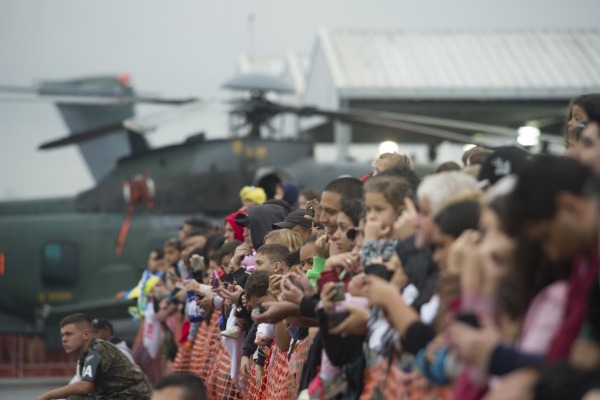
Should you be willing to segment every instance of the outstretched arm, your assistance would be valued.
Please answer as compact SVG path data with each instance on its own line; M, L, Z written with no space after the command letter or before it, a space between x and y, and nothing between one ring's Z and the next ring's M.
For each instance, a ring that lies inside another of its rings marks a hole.
M66 398L72 395L86 395L92 392L94 388L94 383L87 381L79 381L72 384L67 385L63 387L49 391L37 397L36 400L42 400L59 399Z

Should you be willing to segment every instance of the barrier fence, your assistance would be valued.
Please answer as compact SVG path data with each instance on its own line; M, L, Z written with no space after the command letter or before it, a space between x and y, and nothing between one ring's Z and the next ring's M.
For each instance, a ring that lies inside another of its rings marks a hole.
M0 335L0 378L43 377L55 376L58 377L68 377L75 375L76 355L66 355L63 349L51 350L46 350L44 344L44 340L42 336L20 335Z

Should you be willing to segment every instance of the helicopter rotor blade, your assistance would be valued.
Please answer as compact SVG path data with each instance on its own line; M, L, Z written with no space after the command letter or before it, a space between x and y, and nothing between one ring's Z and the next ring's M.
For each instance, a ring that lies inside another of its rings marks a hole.
M416 115L388 112L353 109L327 110L309 106L293 106L270 103L274 110L285 113L292 113L302 116L321 116L342 121L364 123L371 125L414 132L438 139L467 144L479 144L491 147L497 146L497 141L516 140L518 136L516 130L498 126L471 122ZM483 133L489 138L494 138L494 141L477 138L464 133L453 132L435 127L448 127L470 132L474 134ZM563 145L565 140L557 136L548 134L540 134L540 141Z
M186 103L179 106L140 117L135 117L127 119L123 121L123 126L134 132L142 134L156 130L160 125L172 123L177 120L188 117L192 114L204 110L208 104L207 102L197 100L197 101Z
M490 134L501 136L515 140L518 134L517 130L500 126L466 121L434 117L382 111L366 112L366 110L346 109L342 111L354 114L363 114L367 113L375 118L379 117L384 119L387 118L394 120L402 121L419 124L450 128L474 132ZM555 135L540 133L539 140L561 145L564 144L564 139Z
M164 98L153 96L136 95L134 96L104 93L99 91L61 88L60 90L50 90L39 87L28 87L5 85L0 85L0 101L43 101L56 103L73 104L104 105L135 103L166 105L181 105L199 101L195 98Z
M107 125L82 132L74 133L70 136L63 137L58 139L43 143L37 148L40 150L46 150L61 147L68 145L75 144L98 138L106 135L115 133L115 132L124 128L122 123L120 123Z

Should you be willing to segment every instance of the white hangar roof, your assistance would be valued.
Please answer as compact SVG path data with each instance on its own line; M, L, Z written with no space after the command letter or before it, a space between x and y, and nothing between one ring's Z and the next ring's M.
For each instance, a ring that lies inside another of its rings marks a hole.
M341 99L494 99L535 98L556 99L569 98L585 92L600 91L600 30L470 31L400 31L322 30L318 36L316 47L308 74L307 87L311 86L311 75L315 74L315 58L322 55L327 66L329 81ZM316 68L322 74L324 68Z

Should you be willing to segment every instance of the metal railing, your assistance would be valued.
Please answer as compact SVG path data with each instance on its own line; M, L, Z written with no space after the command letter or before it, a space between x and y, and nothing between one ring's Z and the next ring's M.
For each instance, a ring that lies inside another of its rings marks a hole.
M62 350L46 350L44 346L44 340L41 336L19 335L0 335L0 378L42 377L61 376L67 377L75 375L76 361L76 357L68 355Z

